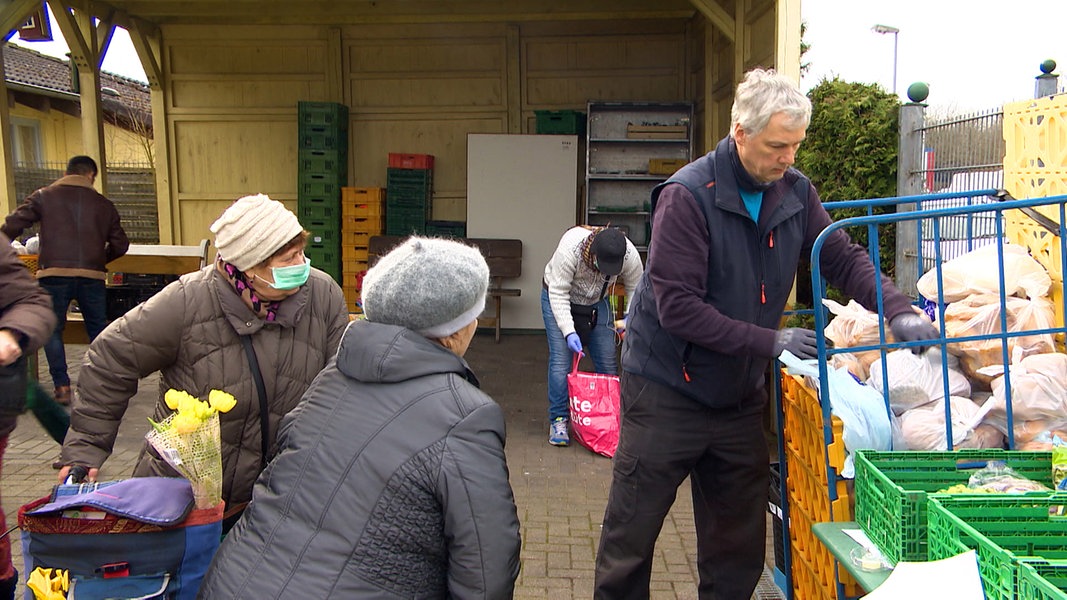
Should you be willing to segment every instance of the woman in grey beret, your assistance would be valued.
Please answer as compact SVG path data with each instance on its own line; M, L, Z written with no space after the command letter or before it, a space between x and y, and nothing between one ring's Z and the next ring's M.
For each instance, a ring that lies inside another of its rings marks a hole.
M353 322L344 333L337 356L311 386L299 407L284 419L279 436L279 452L256 483L248 511L223 542L200 590L200 598L510 598L519 568L519 525L504 452L505 427L502 409L484 393L463 358L485 304L489 269L478 249L454 241L412 237L389 253L367 272L362 291L366 320Z

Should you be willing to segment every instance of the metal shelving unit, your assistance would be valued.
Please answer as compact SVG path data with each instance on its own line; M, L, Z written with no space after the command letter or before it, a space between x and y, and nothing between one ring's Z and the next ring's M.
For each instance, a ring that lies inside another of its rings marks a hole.
M693 107L690 103L622 102L589 102L587 108L587 135L585 223L592 225L611 225L621 228L640 251L646 251L650 236L650 193L654 186L670 177L668 173L650 172L650 160L677 161L680 165L690 161L693 149L691 124Z

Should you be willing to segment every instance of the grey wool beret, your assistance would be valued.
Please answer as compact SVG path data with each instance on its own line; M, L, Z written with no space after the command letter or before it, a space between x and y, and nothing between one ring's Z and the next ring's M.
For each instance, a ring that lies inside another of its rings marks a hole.
M209 229L216 235L215 244L222 259L243 271L256 266L264 261L303 231L297 217L285 205L263 194L241 197L228 207Z
M402 326L429 338L444 338L470 324L484 309L489 279L488 265L478 249L452 240L412 236L383 257L366 273L362 289L363 310L368 321Z

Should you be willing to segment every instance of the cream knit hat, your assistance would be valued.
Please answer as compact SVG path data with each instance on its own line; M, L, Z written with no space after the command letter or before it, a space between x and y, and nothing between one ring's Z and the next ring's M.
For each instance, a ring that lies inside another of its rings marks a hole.
M433 238L411 237L384 256L368 271L363 281L362 294L363 308L368 321L405 327L429 338L444 338L458 331L472 322L484 310L489 278L488 265L478 249L455 241Z
M215 235L215 244L223 260L244 271L261 263L303 231L297 217L280 202L270 199L267 195L258 194L240 198L226 209L210 228Z

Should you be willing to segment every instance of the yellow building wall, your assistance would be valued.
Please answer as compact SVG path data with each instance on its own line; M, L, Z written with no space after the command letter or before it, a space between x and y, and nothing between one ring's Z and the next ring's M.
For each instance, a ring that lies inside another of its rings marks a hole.
M701 153L726 133L732 90L742 68L773 65L775 54L775 0L737 0L720 4L739 19L737 46L698 16L691 19L351 25L343 26L205 26L165 25L162 29L170 197L174 243L191 244L211 235L207 227L237 197L262 191L296 209L297 165L297 101L338 101L350 107L348 185L364 187L385 186L388 152L435 155L433 218L443 220L466 220L466 138L469 133L535 133L535 110L585 110L587 101L693 101L705 135L695 143ZM743 58L735 61L735 46L743 50Z
M51 110L46 112L33 109L21 104L16 104L11 109L11 116L38 122L39 126L42 158L43 162L65 164L71 157L85 152L82 142L82 128L80 119L59 111ZM106 159L109 164L126 163L144 164L150 162L143 143L138 136L124 129L105 123L104 131Z

